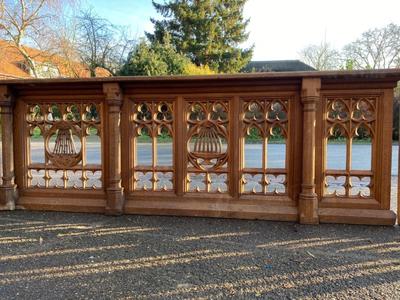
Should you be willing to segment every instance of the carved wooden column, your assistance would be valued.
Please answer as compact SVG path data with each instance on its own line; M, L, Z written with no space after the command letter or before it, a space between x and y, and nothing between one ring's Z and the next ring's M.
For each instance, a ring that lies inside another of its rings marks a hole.
M107 141L106 148L107 146L106 154L108 175L106 185L107 199L106 212L107 214L116 215L122 214L123 211L124 201L123 189L121 185L121 133L120 124L122 100L122 92L118 83L105 83L103 86L103 91L106 97L107 113L106 131L105 132L107 136L106 141Z
M318 200L317 195L315 192L315 156L316 114L316 107L317 103L320 99L320 89L321 83L320 78L304 78L302 84L303 123L303 154L302 177L302 191L299 197L299 209L300 223L307 224L315 224L319 223L318 210Z
M11 92L8 86L0 85L0 96L1 118L2 151L2 167L3 171L2 178L2 184L0 187L0 210L11 210L15 209L16 191L16 186L14 182L15 177L14 172L13 126L13 101Z

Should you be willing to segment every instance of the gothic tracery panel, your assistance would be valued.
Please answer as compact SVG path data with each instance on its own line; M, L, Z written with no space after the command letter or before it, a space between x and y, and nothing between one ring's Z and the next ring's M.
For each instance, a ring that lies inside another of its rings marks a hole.
M187 99L185 112L186 116L187 171L186 178L186 192L228 193L229 146L229 139L230 135L229 120L229 100L225 99L212 99Z
M134 182L133 187L134 191L174 191L174 161L173 157L174 149L174 124L173 109L174 105L172 100L144 100L136 101L133 102L133 131L135 144L134 149L134 174L133 178Z
M326 140L325 153L326 158L324 176L324 196L329 197L341 197L366 198L374 196L374 176L372 164L375 146L376 120L377 113L376 109L379 96L330 96L324 98L325 108L325 136Z
M77 102L69 103L55 103L27 104L26 121L29 142L27 146L29 151L27 177L27 187L42 188L73 189L97 189L102 187L101 140L102 124L101 120L102 108L100 102L87 103ZM98 163L88 163L88 155L95 158Z
M241 117L244 155L243 168L241 178L241 192L244 194L257 194L268 195L287 194L287 143L289 131L289 105L290 97L286 96L269 97L244 97L241 99L242 107Z

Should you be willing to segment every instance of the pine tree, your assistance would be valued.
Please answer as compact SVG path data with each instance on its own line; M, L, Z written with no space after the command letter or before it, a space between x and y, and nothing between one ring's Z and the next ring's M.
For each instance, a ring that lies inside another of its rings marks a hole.
M197 66L191 62L189 58L182 54L177 52L172 44L171 45L169 34L164 39L164 43L155 42L151 44L147 41L141 40L129 55L127 60L120 72L119 75L139 75L148 76L171 75L206 75L215 73L206 66Z
M154 33L146 33L146 35L152 43L157 42L162 43L166 35L170 36L171 42L175 47L177 51L189 57L193 63L199 66L206 65L218 72L225 72L229 73L238 71L248 63L252 56L253 48L245 49L240 48L240 44L246 41L248 37L246 30L249 20L243 18L243 8L247 0L169 0L163 4L152 2L156 10L164 18L160 20L151 19L155 29Z

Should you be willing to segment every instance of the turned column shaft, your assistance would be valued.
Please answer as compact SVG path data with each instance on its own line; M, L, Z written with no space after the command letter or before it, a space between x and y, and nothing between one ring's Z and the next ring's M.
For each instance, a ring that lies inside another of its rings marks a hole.
M299 199L299 207L300 223L309 224L315 224L319 222L318 217L318 199L315 190L315 145L316 123L316 106L320 99L320 78L304 78L302 84L303 123L303 144L302 189Z
M109 136L108 150L109 156L109 166L110 164L109 173L109 181L108 188L117 189L121 188L121 154L120 131L120 126L119 128L120 120L120 110L119 106L111 105L108 111L108 122L109 128L108 132Z
M15 177L14 170L13 129L13 119L12 96L7 86L0 86L0 98L1 120L2 149L2 184L0 187L0 209L15 209L16 190L16 186L14 182Z
M123 189L121 183L121 137L120 120L121 116L122 94L121 90L118 84L114 83L108 83L103 85L103 90L106 96L107 112L107 141L108 177L106 190L107 192L107 200L106 213L109 214L117 215L122 213L124 204Z
M13 141L13 121L12 108L9 106L1 106L1 122L2 144L3 162L2 160L3 166L3 173L2 180L3 180L2 187L10 187L14 185L14 164Z

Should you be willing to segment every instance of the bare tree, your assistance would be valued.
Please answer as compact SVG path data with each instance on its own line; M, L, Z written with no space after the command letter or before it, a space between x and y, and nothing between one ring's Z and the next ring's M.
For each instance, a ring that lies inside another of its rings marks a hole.
M341 60L340 53L336 50L331 47L329 43L323 42L319 45L310 45L302 50L300 52L300 56L303 61L318 70L330 70L339 69L341 64Z
M54 25L57 24L63 10L70 1L54 0L0 0L0 38L8 42L9 46L14 47L22 56L35 77L38 76L37 66L35 63L35 56L47 56L51 57L56 52L57 48L55 40L55 34ZM42 50L35 53L28 50L28 46Z
M77 21L75 16L72 16L63 20L59 23L57 27L56 36L54 40L56 45L57 51L58 56L62 58L59 64L61 64L66 73L68 73L68 76L77 77L87 76L87 68L80 63L80 58L77 47Z
M376 69L400 67L400 26L393 24L389 24L388 26L381 28L377 28L364 32L359 39L345 46L343 51L347 61L349 61L354 69Z
M91 76L95 76L96 72L96 68L100 67L109 71L112 75L116 75L125 61L128 54L133 48L135 44L135 40L131 36L126 27L116 26L111 23L106 19L102 18L95 14L92 10L88 10L81 13L77 18L77 43L76 48L78 52L81 62L86 65L90 72Z

